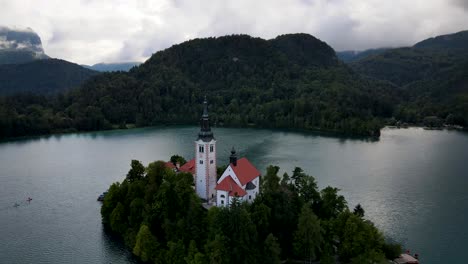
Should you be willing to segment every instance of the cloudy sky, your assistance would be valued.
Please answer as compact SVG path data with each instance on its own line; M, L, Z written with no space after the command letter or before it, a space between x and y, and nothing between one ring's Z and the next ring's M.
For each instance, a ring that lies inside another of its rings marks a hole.
M410 45L425 38L468 29L468 0L261 0L154 0L150 1L140 0L0 0L0 26L19 28L30 27L40 35L46 53L50 56L85 64L92 64L100 62L143 61L156 51L167 48L176 43L195 38L243 33L264 38L273 38L280 34L302 32L311 34L327 42L336 50L357 50L380 47L392 47Z

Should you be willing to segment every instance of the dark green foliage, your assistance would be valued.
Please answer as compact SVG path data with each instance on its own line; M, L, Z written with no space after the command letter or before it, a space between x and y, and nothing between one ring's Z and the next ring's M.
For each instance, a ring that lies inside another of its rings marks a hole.
M319 203L320 204L319 209L320 207L319 214L321 218L328 219L335 218L347 209L346 201L344 197L338 194L339 189L328 186L322 190L320 195L321 199Z
M265 240L264 245L263 259L263 263L268 264L280 264L281 262L280 255L281 257L281 249L276 237L270 233Z
M363 217L364 217L365 212L361 205L359 203L354 209L353 213L358 216L362 218Z
M351 260L354 263L371 263L378 262L384 259L384 255L382 251L384 240L382 235L372 223L357 216L349 212L343 212L335 221L334 227L340 242L338 245L338 254L341 260L347 262Z
M380 54L384 52L390 48L379 48L377 49L371 49L360 51L340 51L336 52L338 58L344 62L347 63L358 61L367 57Z
M409 48L390 49L383 53L365 58L350 64L355 71L372 78L387 81L394 85L399 94L400 99L393 115L400 121L416 124L423 124L425 118L433 116L443 121L451 114L450 124L464 126L468 125L468 44L468 30L457 33L438 37L425 40Z
M415 48L438 49L448 49L457 51L461 52L468 51L468 47L467 43L468 39L468 31L464 30L466 31L461 31L457 33L445 35L438 36L434 38L430 38L420 42L414 45Z
M178 162L180 166L184 165L187 162L182 156L178 155L174 155L172 156L171 156L170 160L175 166Z
M31 93L44 95L68 91L72 88L78 87L92 76L97 74L97 72L84 68L76 64L62 60L54 59L45 59L43 60L35 60L31 62L19 64L14 64L0 65L0 95L9 95L21 93Z
M332 263L337 255L344 261L360 261L364 259L379 260L385 255L393 258L400 250L396 244L385 244L382 236L372 223L346 211L344 198L337 194L338 189L329 187L319 192L314 178L306 174L299 168L295 168L293 179L280 183L277 174L280 168L273 166L268 167L266 187L252 204L241 203L237 199L227 208L212 207L208 210L204 209L192 186L193 175L185 173L176 173L166 168L163 161L152 162L146 169L139 161L132 161L129 174L136 175L125 181L111 185L101 209L103 223L113 232L121 236L129 249L144 262L159 263L188 263L192 264L209 263L279 263L285 259L297 259L310 261L318 258L322 263ZM295 184L302 181L309 184ZM317 212L324 214L326 218L320 216Z
M147 225L142 224L138 233L136 237L136 243L134 247L132 252L137 256L143 261L146 262L150 261L155 260L156 255L159 245L157 240L151 233Z
M325 43L307 34L288 34L269 40L240 35L191 40L156 53L148 61L128 72L104 73L89 79L78 89L60 95L34 98L30 95L0 98L0 138L65 132L99 130L114 128L126 128L128 124L143 126L167 124L197 124L201 110L201 102L204 95L208 96L213 123L219 126L290 128L339 132L344 134L378 137L386 120L390 120L413 124L423 124L424 118L434 116L453 125L468 126L468 52L466 31L448 36L424 41L410 48L388 49L346 65L338 60L333 50ZM0 87L18 86L50 91L63 87L76 86L91 75L76 65L59 66L65 62L54 60L45 60L4 68L0 67ZM37 68L32 76L22 77L24 69ZM39 79L55 71L58 66L61 70L45 80ZM8 72L8 78L2 79L2 71ZM18 78L11 79L11 68ZM25 82L20 85L15 80Z
M304 205L299 216L297 231L295 232L294 239L294 251L297 257L302 260L310 262L316 259L317 255L321 251L321 247L323 240L322 235L323 231L320 225L320 222L317 217L312 211L308 204L304 204Z
M384 253L386 258L389 259L393 259L398 258L402 251L402 248L400 244L394 243L385 243L382 248L382 250Z
M127 175L126 179L130 182L143 178L145 172L145 168L141 163L140 161L136 160L132 160L131 163L131 168L127 174Z
M42 133L48 133L65 130L90 130L126 127L121 124L133 124L140 126L167 124L197 124L201 111L202 97L207 94L213 122L220 126L249 126L332 131L356 135L377 136L383 124L381 118L391 116L396 98L389 86L361 78L347 66L339 62L331 48L325 43L307 34L290 34L267 40L240 35L191 40L156 53L145 63L127 73L119 72L100 74L84 83L81 88L56 97L48 97L46 101L39 104L41 115L48 114L46 120L57 119L64 122L48 122L43 126L47 129ZM0 119L0 124L9 127L4 136L18 136L28 132L16 129L16 125L22 117L17 102L9 100L0 103L0 112L13 112L6 120ZM35 116L24 115L35 123L39 118Z
M36 54L34 51L28 50L0 50L0 64L15 64L26 63L38 59L36 58Z

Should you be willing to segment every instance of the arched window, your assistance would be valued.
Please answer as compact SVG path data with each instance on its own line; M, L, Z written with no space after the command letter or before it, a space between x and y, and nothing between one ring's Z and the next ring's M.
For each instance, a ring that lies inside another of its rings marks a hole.
M225 198L225 195L222 195L219 197L224 198Z

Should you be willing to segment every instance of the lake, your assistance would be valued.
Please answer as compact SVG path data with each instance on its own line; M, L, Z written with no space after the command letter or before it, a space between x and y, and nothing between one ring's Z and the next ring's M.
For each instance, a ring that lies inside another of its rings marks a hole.
M364 208L366 217L371 220L389 237L401 243L415 253L419 253L422 263L463 263L468 242L468 134L452 131L427 131L419 128L401 129L384 129L380 140L374 141L325 136L316 134L257 129L240 129L214 128L214 134L218 143L218 165L227 164L232 145L236 148L240 157L245 156L263 172L268 164L281 166L281 172L291 172L297 165L316 178L321 189L329 185L340 188L351 209L359 202ZM140 159L145 165L154 160L168 160L172 154L179 154L189 159L193 158L194 142L198 131L198 127L164 127L61 135L11 141L0 143L0 263L137 263L123 246L103 232L100 215L100 203L96 201L97 196L107 189L111 183L123 180L130 166L130 159ZM30 202L25 201L29 197L34 199Z

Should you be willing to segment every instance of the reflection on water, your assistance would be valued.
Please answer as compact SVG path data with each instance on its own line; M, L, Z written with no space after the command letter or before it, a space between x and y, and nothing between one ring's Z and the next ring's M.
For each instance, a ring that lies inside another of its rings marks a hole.
M468 242L468 227L465 222L468 214L468 180L465 163L468 158L468 135L452 131L427 131L420 129L384 129L379 141L357 138L343 138L314 133L260 129L239 129L215 128L214 133L217 140L218 165L227 163L233 145L241 156L247 156L263 173L270 164L281 166L281 172L291 172L297 165L316 178L320 188L330 185L340 188L352 209L359 202L365 209L366 217L370 219L392 239L402 242L420 255L424 263L458 262L463 259L464 247ZM146 164L155 160L168 160L172 154L180 154L189 159L193 157L194 145L198 127L162 127L152 128L58 135L17 140L0 143L0 263L137 263L120 241L115 240L103 231L100 216L100 203L96 202L97 196L107 189L111 183L122 180L128 170L131 159L137 159ZM33 197L31 203L13 207L14 203L24 201L28 197Z

